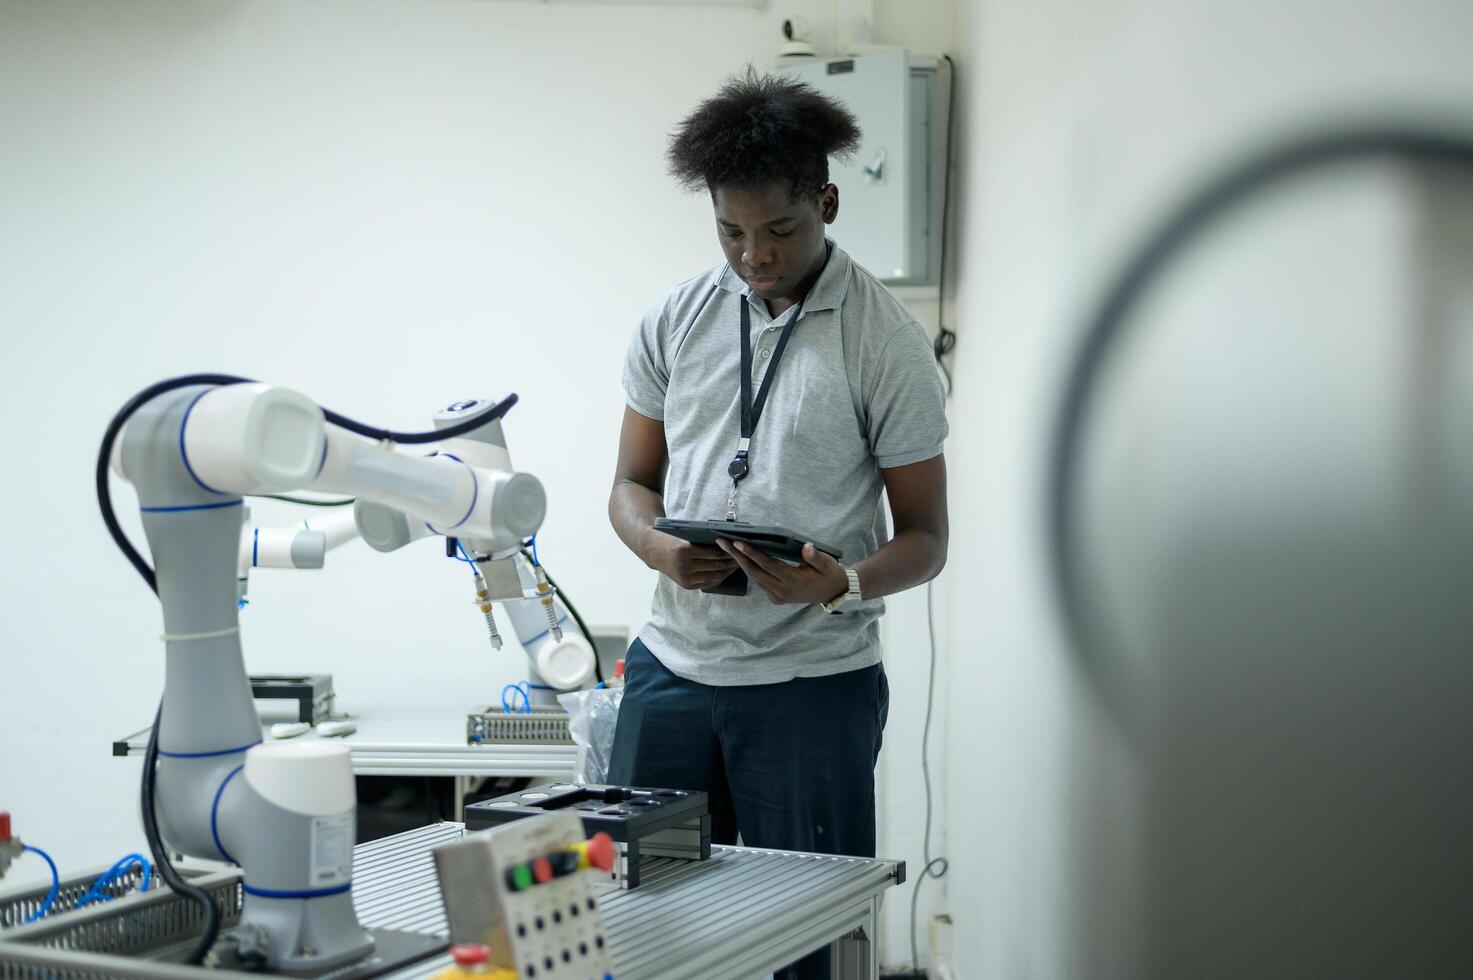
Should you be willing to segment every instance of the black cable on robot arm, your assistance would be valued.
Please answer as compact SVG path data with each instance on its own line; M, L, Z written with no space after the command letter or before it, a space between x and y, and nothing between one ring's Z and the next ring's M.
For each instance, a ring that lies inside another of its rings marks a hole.
M317 499L301 497L285 494L251 494L250 496L262 499L269 499L297 505L326 508L332 508L353 505L358 501L356 497L332 499Z
M170 862L158 825L155 802L156 769L159 750L158 741L163 705L161 701L154 720L144 757L140 800L143 825L146 839L154 865L170 888L202 907L204 921L201 935L185 962L194 965L202 964L217 940L221 923L221 912L214 900L202 889L184 880Z
M95 472L95 486L102 518L113 540L142 577L151 590L158 593L155 572L127 538L118 522L110 493L109 470L114 445L125 424L138 409L152 399L171 390L201 384L225 385L246 382L250 379L225 374L195 374L171 378L154 384L134 395L114 416L105 430L97 458Z
M162 713L162 701L155 717L144 758L140 792L140 808L146 840L153 863L160 876L171 889L201 907L204 925L200 939L187 958L188 964L201 964L218 936L221 916L219 908L206 892L182 879L170 861L159 830L154 797L158 747L158 734ZM117 519L110 492L109 469L113 447L126 422L143 404L171 390L199 384L225 385L247 381L236 376L215 374L199 374L178 377L159 382L138 393L117 412L106 428L99 451L95 473L96 491L103 520L111 536L151 590L158 593L155 573L127 538Z
M1089 408L1108 360L1128 330L1130 312L1174 257L1193 243L1215 221L1269 187L1305 173L1338 164L1380 158L1416 163L1458 166L1473 178L1473 134L1398 123L1389 125L1354 128L1293 140L1246 159L1210 180L1178 205L1122 266L1088 320L1069 372L1055 425L1048 466L1048 532L1052 569L1066 627L1077 653L1083 651L1080 584L1069 519L1075 505L1081 453L1088 434Z
M323 407L324 416L327 421L340 427L375 440L385 440L401 444L425 444L451 438L474 431L484 425L502 418L520 400L514 392L485 412L446 428L424 432L406 433L372 427L348 418Z
M156 573L127 537L117 519L111 496L108 471L114 446L125 424L138 409L152 399L173 390L194 385L226 385L240 383L253 383L252 379L231 375L203 373L176 377L155 383L136 394L115 414L106 429L100 446L95 471L95 487L102 519L112 539L152 591L157 594ZM325 408L323 412L326 421L369 438L407 444L421 444L456 437L503 417L519 400L514 392L486 412L447 428L424 432L408 433L372 427ZM303 498L278 498L313 506L343 506L354 501L314 501Z

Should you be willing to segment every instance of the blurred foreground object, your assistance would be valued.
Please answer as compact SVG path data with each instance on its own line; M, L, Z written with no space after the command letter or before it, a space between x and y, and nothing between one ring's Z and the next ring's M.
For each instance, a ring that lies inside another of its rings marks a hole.
M1473 703L1473 136L1464 131L1396 124L1324 134L1272 148L1219 176L1169 215L1116 278L1088 323L1060 411L1051 455L1049 528L1056 580L1075 656L1125 749L1122 767L1094 775L1075 816L1080 894L1115 895L1113 907L1080 909L1095 948L1108 956L1091 974L1163 977L1464 977L1473 975L1473 768L1468 761Z

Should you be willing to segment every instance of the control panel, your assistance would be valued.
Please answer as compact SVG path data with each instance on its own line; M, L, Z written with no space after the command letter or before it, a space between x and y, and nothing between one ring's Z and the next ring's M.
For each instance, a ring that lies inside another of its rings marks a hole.
M616 855L613 840L604 833L587 839L581 822L573 812L551 812L513 823L436 848L434 855L452 943L484 945L489 951L488 965L516 970L519 977L555 980L613 980L612 961L593 885L596 876L581 873L591 869L606 873L613 869Z

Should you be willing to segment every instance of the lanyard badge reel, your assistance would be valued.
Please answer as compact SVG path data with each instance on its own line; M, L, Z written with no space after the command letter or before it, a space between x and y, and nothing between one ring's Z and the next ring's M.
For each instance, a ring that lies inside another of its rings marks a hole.
M741 401L740 436L736 452L726 470L732 482L728 494L725 521L737 522L736 500L740 484L750 473L749 452L751 440L795 324L801 314L802 304L797 304L783 329L754 402L752 395L752 362L750 336L750 311L745 297L739 297L741 332L741 368L740 389ZM717 586L704 590L712 594L745 595L748 590L747 575L739 569Z
M739 440L739 446L736 455L728 465L728 474L731 478L732 482L728 497L725 520L735 522L737 518L735 509L736 497L740 481L748 475L749 469L747 461L747 455L750 439L745 437Z

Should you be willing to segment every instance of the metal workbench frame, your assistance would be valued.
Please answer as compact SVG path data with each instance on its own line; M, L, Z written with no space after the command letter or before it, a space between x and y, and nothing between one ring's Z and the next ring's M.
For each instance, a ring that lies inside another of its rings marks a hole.
M529 778L535 782L568 781L573 778L578 753L574 744L489 742L473 745L466 742L464 715L433 709L408 709L370 705L366 710L351 716L360 729L352 735L335 739L349 748L352 770L356 776L446 777L454 779L455 818L463 819L462 803L481 779L499 777ZM111 742L113 756L143 756L151 729L150 725ZM319 737L309 732L292 741L309 741Z
M350 749L353 772L357 775L379 776L398 775L427 776L524 776L534 778L569 779L576 763L576 747L572 745L486 743L479 745L467 745L463 739L458 743L363 741L356 735L340 740ZM143 755L150 729L146 728L113 742L113 754L117 756ZM301 740L309 740L316 736L304 735Z
M883 891L904 881L904 862L717 846L708 861L662 859L649 863L639 889L608 892L599 899L618 980L754 980L827 945L833 946L834 980L878 980L878 961L873 943ZM444 936L447 928L431 851L466 834L462 824L444 822L363 844L355 848L354 881L355 908L364 927ZM40 944L21 938L48 936L70 948L65 936L107 927L108 917L130 908L176 906L182 915L193 908L163 887L131 895L107 904L58 915L0 935L0 963L39 967L64 975L176 978L248 976ZM451 965L443 954L391 975L396 980L423 980ZM203 876L202 882L234 887L240 873L234 869Z
M700 862L665 859L647 864L643 883L635 890L606 893L600 900L618 980L755 980L828 944L834 948L834 980L878 980L878 958L874 942L882 893L905 880L904 862L735 847L713 846L711 860ZM446 927L431 855L432 848L464 835L462 824L443 823L359 846L355 854L355 895L359 914L365 926L443 933ZM446 956L394 975L399 980L423 980L450 964Z

